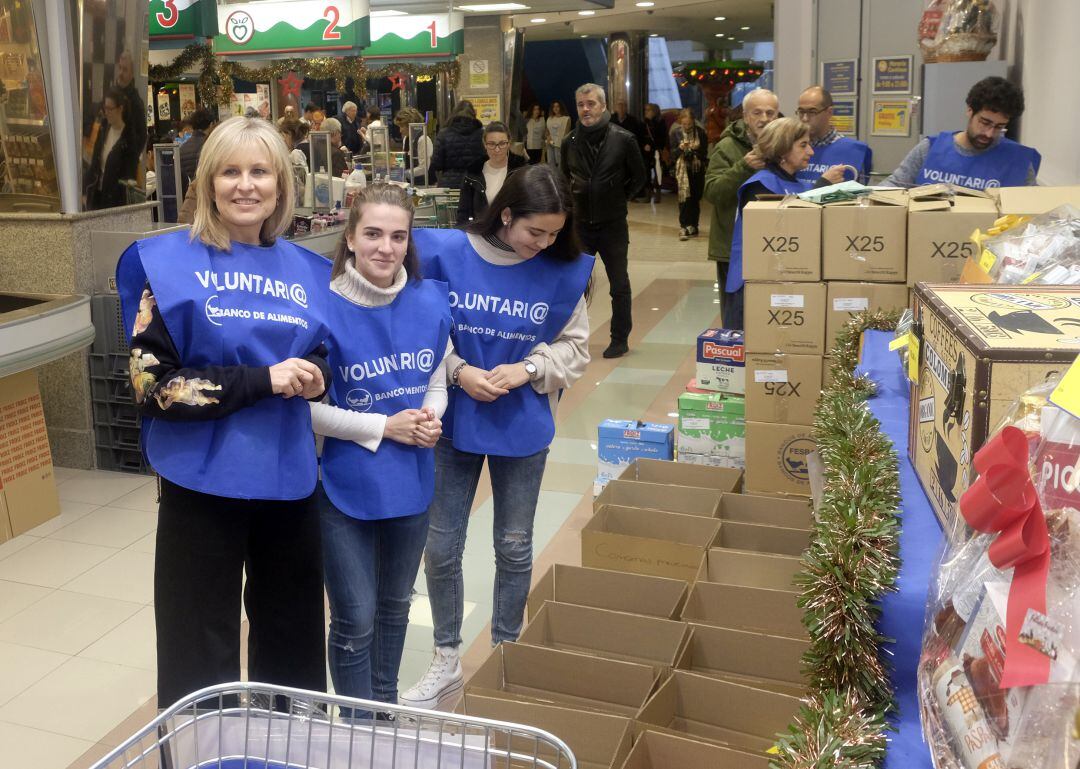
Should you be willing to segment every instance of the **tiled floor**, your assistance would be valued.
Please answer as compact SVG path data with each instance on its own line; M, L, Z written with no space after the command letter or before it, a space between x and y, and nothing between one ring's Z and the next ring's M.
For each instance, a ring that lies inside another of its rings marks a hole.
M56 769L87 767L154 715L155 667L152 591L156 498L155 482L147 477L57 468L62 515L0 546L0 753L2 766ZM591 309L593 360L584 378L563 399L536 517L537 576L554 560L573 561L577 556L577 532L587 517L596 462L596 424L605 417L666 419L674 408L674 397L692 374L688 362L696 334L715 320L719 310L713 265L705 259L707 231L695 240L679 243L675 201L667 195L659 206L636 204L631 207L631 278L635 294L635 325L630 354L614 362L599 357L607 341L610 308L603 271L598 269ZM478 495L465 550L466 611L463 634L470 647L465 662L470 670L487 654L494 561L490 543L492 507L485 479ZM432 622L421 569L401 671L402 686L410 685L429 664Z

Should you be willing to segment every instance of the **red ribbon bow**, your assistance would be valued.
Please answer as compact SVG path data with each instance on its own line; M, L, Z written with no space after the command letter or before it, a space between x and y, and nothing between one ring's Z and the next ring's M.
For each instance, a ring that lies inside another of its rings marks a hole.
M1028 467L1028 443L1025 435L1019 428L1008 426L974 455L973 464L980 476L959 499L959 508L966 522L976 531L998 534L989 548L989 557L995 568L1014 570L1007 606L1005 663L1001 683L1002 688L1043 684L1049 680L1050 658L1020 641L1019 634L1029 609L1046 614L1046 587L1050 559L1049 538L1044 515Z

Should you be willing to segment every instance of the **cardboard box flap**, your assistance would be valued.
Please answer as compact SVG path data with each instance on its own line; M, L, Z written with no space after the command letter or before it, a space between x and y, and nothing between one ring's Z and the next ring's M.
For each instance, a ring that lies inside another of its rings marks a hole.
M751 754L728 747L701 742L684 736L646 729L639 737L621 769L768 769L769 761L765 756Z
M699 545L711 543L720 529L720 520L711 518L661 511L609 505L603 505L583 529L591 531L601 531L635 537L668 541L689 545Z
M647 615L670 619L675 617L682 608L688 591L686 582L675 579L561 564L553 564L533 588L528 597L528 617L533 617L540 611L545 600Z
M714 677L724 677L731 674L779 682L805 689L806 681L802 673L802 658L809 646L809 641L761 633L697 624L691 624L690 638L678 660L677 668Z
M990 200L991 196L986 192L979 190L955 185L940 183L912 187L907 190L908 197L912 200L922 200L935 198L940 199L947 199L955 197L975 197Z
M671 485L617 479L609 482L600 495L594 502L594 510L606 505L655 510L701 516L712 517L716 515L722 494L719 490L691 487L675 487Z
M909 213L917 213L933 211L949 211L954 207L950 200L942 198L930 198L920 200L912 199L909 203Z
M666 461L643 458L639 458L628 466L621 476L619 480L633 480L654 483L717 489L723 492L737 492L741 489L742 471L733 468L711 467L683 464L671 461Z
M1041 186L1023 186L1021 187L1002 187L997 190L1000 211L1003 215L1010 214L1037 216L1067 203L1080 207L1080 186L1045 187Z
M682 620L694 623L725 627L798 639L809 638L806 629L802 623L803 613L797 604L799 594L795 592L762 588L702 582L697 582L692 588L682 615Z
M761 524L801 529L811 529L813 525L813 514L809 502L804 499L780 499L748 494L724 494L721 500L720 511L720 520L727 521Z
M771 553L798 557L808 548L810 540L810 530L729 521L722 525L718 542L719 548L766 553Z
M825 208L853 207L867 206L872 207L877 205L890 206L907 206L907 198L903 190L889 191L874 191L866 195L851 199L832 201L823 204Z
M802 562L800 558L787 555L716 547L709 550L699 572L698 581L788 591L795 591L794 578L802 569ZM733 523L723 525L721 532L728 525L738 525Z
M748 202L744 208L761 209L794 208L801 208L808 209L821 208L820 204L791 195L771 193L764 193L757 195L754 201Z

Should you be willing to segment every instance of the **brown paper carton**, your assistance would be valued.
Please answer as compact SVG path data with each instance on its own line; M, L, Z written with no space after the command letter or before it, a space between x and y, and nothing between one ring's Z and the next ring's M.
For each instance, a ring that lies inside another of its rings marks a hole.
M808 457L816 448L811 427L803 425L772 424L748 421L746 425L746 466L745 487L748 492L761 493L781 493L810 496Z
M858 201L827 204L822 214L822 249L823 259L822 278L828 280L903 282L906 278L907 202L904 195L874 193L869 196L867 206Z
M790 283L747 283L745 287L745 308L744 317L746 352L751 353L788 353L818 355L824 354L826 289L823 283Z
M569 604L547 602L520 633L518 643L565 650L612 659L624 660L652 666L658 675L666 675L674 665L687 639L687 625L683 622Z
M808 641L726 628L695 624L690 626L690 637L676 664L677 668L698 674L799 697L804 696L808 684L802 674L802 658L809 646Z
M746 281L760 281L767 280L815 282L821 280L821 205L793 198L779 200L751 201L742 210L743 244L743 276Z
M718 548L741 550L762 553L769 553L799 557L809 546L810 534L808 530L730 521L723 523L716 544Z
M763 756L755 755L714 744L701 742L689 737L650 730L646 730L638 736L631 751L621 769L769 769L769 760Z
M0 525L0 541L4 540L4 533L10 532L7 537L18 536L60 514L60 506L36 371L29 370L0 379L0 503L0 509L6 509L6 523Z
M884 309L902 309L908 305L908 290L905 284L866 283L861 282L829 282L827 292L826 349L830 354L835 344L836 337L845 323L857 312L866 310L873 311Z
M696 582L705 582L789 591L795 591L794 578L802 569L802 563L799 557L745 550L734 550L717 547L709 550L696 577Z
M683 612L683 620L691 623L717 626L804 640L809 637L802 623L803 613L797 604L798 594L791 591L704 582L696 582L693 587Z
M745 397L746 419L750 421L812 425L822 386L822 356L811 355L754 353L746 356L746 380Z
M805 498L778 499L771 497L748 494L725 494L721 499L720 516L722 521L742 522L809 530L813 525L812 509Z
M765 754L775 743L778 733L786 732L787 728L800 706L800 698L677 670L649 699L635 719L635 733L640 734L648 729L686 735L694 738L761 755Z
M652 691L657 677L651 666L523 644L502 642L466 683L465 693L515 701L557 705L578 709L633 717Z
M1068 203L1080 209L1080 186L1061 186L1057 187L1025 186L1023 187L1004 187L997 190L998 205L1001 215L1013 214L1018 215L1035 216L1049 211L1059 206Z
M978 250L970 238L974 231L988 229L998 216L997 205L989 197L957 196L951 199L938 200L918 198L913 195L909 201L908 226L907 284L912 287L918 282L956 282L959 278L966 259L978 256Z
M707 549L715 540L721 525L719 519L607 505L598 510L581 531L582 566L674 578L689 581L695 577Z
M527 601L527 614L530 619L538 613L546 600L671 619L677 617L685 601L688 588L685 581L661 577L554 563L532 588Z
M742 470L723 467L712 467L682 464L673 461L638 458L628 466L618 478L625 480L713 489L723 492L740 492L742 487Z
M614 505L709 517L716 517L722 492L720 490L616 479L609 482L602 492L594 501L594 511L605 505Z
M547 732L564 741L573 753L580 769L620 769L631 750L632 738L632 724L629 718L538 703L519 702L467 692L463 699L461 711L464 715L527 725ZM492 746L501 752L509 749L522 755L539 758L555 766L559 766L555 751L542 745L537 752L537 741L525 735L516 735L511 741L507 735L496 731L491 732Z

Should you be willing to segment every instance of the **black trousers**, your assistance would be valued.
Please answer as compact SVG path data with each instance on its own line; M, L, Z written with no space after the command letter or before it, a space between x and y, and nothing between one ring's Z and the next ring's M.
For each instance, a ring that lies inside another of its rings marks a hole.
M686 200L679 203L679 221L680 227L698 227L700 216L700 202L703 194L704 182L704 174L688 174L689 194Z
M543 149L530 149L526 148L526 153L528 157L529 164L536 164L540 162L542 158Z
M722 299L722 319L724 328L735 330L744 330L744 288L740 287L737 291L731 293L724 291Z
M578 232L585 252L594 255L599 254L604 265L610 286L610 294L612 305L612 315L610 335L612 342L621 343L627 342L632 326L632 300L631 287L628 272L628 251L629 237L627 220L625 218L598 224L578 223Z
M247 667L249 680L325 692L325 622L319 517L313 496L299 501L240 500L195 492L162 479L157 535L154 587L158 669L158 705L160 709L205 686L240 680L241 591L249 622ZM248 582L241 590L245 570Z

